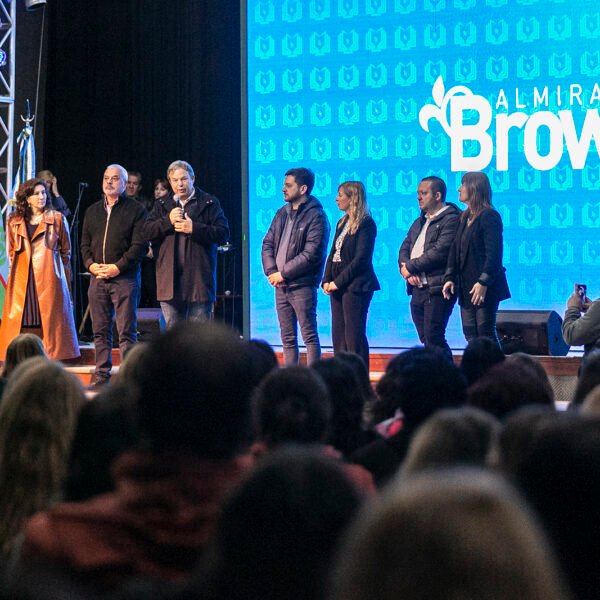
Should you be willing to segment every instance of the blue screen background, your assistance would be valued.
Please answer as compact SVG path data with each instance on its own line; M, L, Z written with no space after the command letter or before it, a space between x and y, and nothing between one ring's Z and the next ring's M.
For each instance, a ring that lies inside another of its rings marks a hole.
M315 194L324 205L333 229L341 215L335 204L338 183L355 178L365 183L372 212L378 226L374 263L382 289L375 294L369 314L368 331L371 348L399 348L419 343L410 316L405 283L398 273L397 254L408 228L419 213L415 194L419 180L428 175L437 174L448 183L448 201L458 203L457 188L464 170L453 171L450 158L451 140L438 121L429 120L429 133L418 123L421 107L435 103L433 86L441 75L445 91L461 85L490 101L493 114L570 110L579 136L588 110L597 111L600 101L593 93L600 79L600 7L593 0L251 0L247 1L248 221L250 309L250 333L277 346L280 342L273 291L262 271L260 256L262 240L277 209L283 204L281 189L285 171L294 166L308 166L316 172ZM493 202L504 221L504 262L513 299L502 303L501 309L555 309L561 314L575 282L587 283L590 298L599 295L600 255L600 163L595 142L591 141L584 168L573 168L565 144L558 164L550 170L533 169L525 154L523 129L512 129L509 134L509 170L496 169L496 154L485 168L494 188ZM328 298L320 292L318 321L322 345L331 345ZM446 334L451 347L460 348L465 344L456 307ZM536 143L540 154L547 154L553 145L549 128L539 127ZM534 88L548 88L548 105L534 107ZM480 149L477 143L465 142L464 155L477 155ZM579 86L582 105L570 98L571 85ZM465 114L465 123L476 123L476 116ZM500 89L507 100L497 106ZM600 129L594 121L593 132L600 137ZM497 144L493 125L488 132Z

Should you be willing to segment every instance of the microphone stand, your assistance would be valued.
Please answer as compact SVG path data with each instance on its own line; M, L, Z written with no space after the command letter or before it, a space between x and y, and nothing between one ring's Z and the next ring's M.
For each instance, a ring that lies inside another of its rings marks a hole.
M83 292L79 284L79 280L81 264L81 257L79 243L79 220L81 201L85 190L88 186L80 182L78 185L78 195L76 204L71 221L71 238L72 260L72 291L75 313L76 322L81 315L83 305Z

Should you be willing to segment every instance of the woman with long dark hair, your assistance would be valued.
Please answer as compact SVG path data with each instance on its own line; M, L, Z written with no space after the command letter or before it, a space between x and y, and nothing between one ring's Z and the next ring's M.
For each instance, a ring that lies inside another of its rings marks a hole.
M456 292L460 306L463 332L468 342L477 337L485 336L498 341L496 329L496 318L499 302L510 297L510 293L502 261L503 249L503 227L500 215L492 206L492 189L488 178L483 172L468 172L462 178L461 186L458 188L460 201L466 204L467 208L462 214L455 240L450 250L447 269L444 277L443 296L448 299Z
M322 286L325 293L330 296L332 316L332 333L334 353L348 351L358 354L369 367L369 348L366 332L366 323L368 310L374 291L381 289L373 268L372 259L377 228L368 208L365 188L361 182L349 181L339 185L336 201L338 208L345 213L337 225L332 247L326 263Z
M61 213L51 208L45 183L40 179L32 179L22 183L16 194L16 212L8 218L7 233L10 267L0 330L0 360L4 360L9 343L22 332L36 333L42 340L48 356L53 359L71 359L80 355L73 317L71 290L70 242L67 222Z

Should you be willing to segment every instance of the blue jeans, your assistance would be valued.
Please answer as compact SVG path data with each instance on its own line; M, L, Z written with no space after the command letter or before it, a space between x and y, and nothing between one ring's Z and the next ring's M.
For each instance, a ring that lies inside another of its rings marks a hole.
M431 294L427 287L421 289L414 286L410 304L411 315L421 342L425 347L438 347L452 361L452 353L445 337L446 328L456 300L455 295L449 300L444 299L442 295Z
M139 300L140 287L139 274L135 278L123 277L117 277L110 279L98 279L92 276L88 292L88 297L95 349L96 364L94 380L108 380L112 366L113 324L113 318L116 323L121 359L123 359L128 350L137 342L137 319L136 312Z
M307 361L310 365L321 357L321 350L317 327L317 289L308 285L296 288L278 287L275 290L277 315L279 320L283 349L284 361L286 365L298 363L299 354L297 336L297 327L299 323L302 336L307 352Z
M181 320L198 321L207 321L211 319L213 306L211 302L202 303L198 302L187 302L180 300L174 300L170 301L161 301L160 303L167 328L172 327L176 322Z

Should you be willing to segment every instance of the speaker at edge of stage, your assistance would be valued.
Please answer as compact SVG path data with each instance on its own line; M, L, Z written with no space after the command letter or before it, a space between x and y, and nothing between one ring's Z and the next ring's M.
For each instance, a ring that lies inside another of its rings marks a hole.
M37 8L39 8L46 4L46 0L25 0L25 6L27 10L33 10Z

